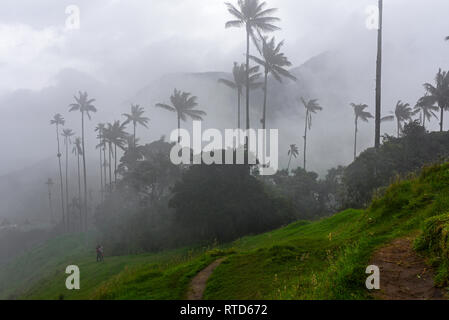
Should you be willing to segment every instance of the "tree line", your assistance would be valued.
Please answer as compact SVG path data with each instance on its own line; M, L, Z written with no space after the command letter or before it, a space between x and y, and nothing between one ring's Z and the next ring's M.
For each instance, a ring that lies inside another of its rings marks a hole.
M226 2L226 8L233 18L225 24L225 28L242 28L245 32L246 54L244 63L234 62L231 79L219 79L219 83L223 84L236 92L236 125L241 129L244 118L246 130L251 128L250 109L251 92L261 88L263 94L263 101L260 124L264 130L268 127L269 113L269 87L271 79L282 83L286 79L297 82L297 78L287 70L292 64L282 51L285 41L277 42L275 37L268 36L281 28L277 25L281 20L275 16L277 8L267 8L267 3L259 0L239 0L236 6ZM69 105L69 112L80 112L80 130L81 136L74 139L75 132L65 127L64 117L60 114L56 114L51 121L56 130L57 154L59 178L59 191L61 195L61 223L64 230L69 230L73 217L70 212L76 212L80 231L88 229L89 200L88 177L86 161L85 133L85 120L91 120L91 114L96 112L95 99L90 98L86 92L80 92L74 98L74 102ZM123 114L124 121L117 120L111 123L99 123L96 128L98 142L101 204L105 203L107 196L112 194L120 183L119 175L124 181L136 180L135 174L145 169L143 162L148 160L151 153L146 146L138 144L137 131L138 126L147 128L150 121L145 115L145 109L138 105L131 105L130 113ZM440 110L440 131L443 131L444 110L449 109L449 73L440 69L433 84L429 83L424 84L425 94L413 107L399 100L393 113L380 118L380 122L397 120L397 137L403 133L405 123L412 121L418 114L420 123L424 127L434 118L438 118L436 112ZM177 129L181 129L181 123L189 118L193 120L203 120L207 113L199 109L198 97L182 90L174 89L173 94L169 97L170 103L162 102L154 106L175 113ZM308 134L312 127L313 116L323 109L318 99L298 97L298 104L304 107L303 165L302 170L307 173L307 142ZM368 112L368 104L350 104L354 111L354 160L357 156L357 138L360 121L366 122L377 117L379 105L376 101L376 117ZM77 195L71 199L71 193L69 189L69 147L72 143L77 172ZM296 144L291 144L287 152L289 159L287 172L289 176L292 159L299 157L300 151ZM51 193L54 182L50 178L46 183L49 193L50 210L52 215L53 210ZM378 60L378 76L376 100L381 96L379 87L381 51ZM59 138L62 137L65 149L65 178L63 172L62 163L63 149ZM379 51L381 48L382 23L379 30ZM245 117L242 117L242 99L244 99L244 111ZM132 125L132 133L126 132L128 125ZM252 54L252 45L256 48L257 55ZM120 151L124 155L119 159ZM153 196L157 191L152 189ZM150 184L152 188L158 188Z

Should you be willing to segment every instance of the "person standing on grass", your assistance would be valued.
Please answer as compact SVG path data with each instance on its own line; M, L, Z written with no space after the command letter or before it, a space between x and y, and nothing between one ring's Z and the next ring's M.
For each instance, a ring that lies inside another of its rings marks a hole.
M104 260L103 251L103 246L99 245L98 244L96 248L97 258L97 262L102 262Z

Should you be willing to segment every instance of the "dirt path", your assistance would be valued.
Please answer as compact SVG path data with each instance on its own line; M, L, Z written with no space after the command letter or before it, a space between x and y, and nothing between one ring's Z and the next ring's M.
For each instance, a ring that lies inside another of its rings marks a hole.
M202 300L203 296L206 286L207 281L212 274L215 269L223 262L225 258L222 258L217 260L201 271L194 277L190 284L189 291L188 290L187 300Z
M433 279L434 275L433 271L425 262L413 249L413 240L410 238L401 238L394 241L377 251L373 257L371 264L380 267L380 290L376 291L373 295L376 299L393 300L437 300L444 299L444 295L442 290L435 287Z

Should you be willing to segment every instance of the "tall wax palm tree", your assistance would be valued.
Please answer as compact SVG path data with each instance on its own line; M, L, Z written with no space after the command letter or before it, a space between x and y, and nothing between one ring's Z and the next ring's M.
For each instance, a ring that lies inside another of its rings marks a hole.
M380 146L381 130L381 125L382 119L381 120L382 107L381 109L382 99L381 101L382 95L381 93L382 89L382 54L383 20L383 0L378 0L379 16L379 24L377 44L377 51L376 74L376 100L375 123L375 147L377 150Z
M284 43L283 41L277 44L276 45L274 36L268 43L266 38L262 37L262 47L260 51L262 59L251 55L250 58L251 59L264 68L264 86L263 117L261 120L263 130L266 129L266 119L267 101L268 81L268 77L270 73L277 81L282 82L282 77L284 77L296 81L297 79L288 71L283 67L288 67L292 65L286 56L280 51Z
M109 154L109 174L110 190L112 190L112 158L114 158L114 182L117 183L117 148L124 150L128 136L128 135L125 131L126 126L119 121L116 121L112 124L108 122L107 126L104 130L104 138L105 144L108 144Z
M112 189L112 147L113 143L112 130L112 124L108 123L105 128L103 132L104 145L105 149L108 148L108 155L109 161L105 161L105 168L108 167L109 175L109 190L111 193Z
M192 96L191 93L181 92L180 90L174 89L174 93L170 98L172 105L161 103L156 104L156 106L175 113L177 114L178 138L178 144L181 140L180 133L181 121L187 121L187 116L194 120L202 121L204 116L207 114L204 111L193 109L198 106L198 105L196 96Z
M52 179L50 178L49 177L47 181L45 184L47 185L48 191L49 206L50 212L50 219L52 225L54 222L53 210L52 199L52 190L54 183Z
M245 27L246 31L246 70L250 70L250 42L251 38L255 41L257 40L255 36L256 32L271 32L281 29L273 24L281 20L279 18L271 16L278 9L272 8L266 9L266 2L258 0L238 0L238 8L230 3L226 3L228 11L235 19L227 22L225 26L226 28L237 27ZM250 130L250 76L248 72L246 75L246 129Z
M368 108L368 105L364 104L357 104L351 103L351 107L352 106L354 110L355 120L355 130L354 151L354 160L356 159L357 153L357 143L358 125L358 121L361 120L365 122L369 122L369 119L374 118L372 114L364 110Z
M431 118L434 117L438 119L438 116L434 113L439 111L439 107L435 105L434 104L433 99L427 95L425 95L419 99L415 107L415 111L416 113L420 113L421 123L424 128L426 127L426 120L430 122Z
M75 103L69 105L69 112L78 111L81 113L82 149L83 170L84 190L84 199L85 221L85 226L86 232L88 227L87 222L88 206L87 202L88 197L87 180L86 157L85 142L85 129L84 131L85 115L87 115L90 121L91 117L90 112L94 113L98 111L93 104L95 101L95 99L89 99L87 92L82 93L80 90L79 96L74 96Z
M317 99L314 99L307 101L303 98L301 98L301 102L302 102L306 110L305 124L304 143L304 170L306 170L306 160L307 138L307 133L310 129L311 131L312 123L312 114L315 114L323 109L319 104Z
M80 210L78 211L82 212L82 208L83 206L81 201L80 198L76 197L73 197L71 203L69 204L69 208L73 209L74 211L76 210ZM80 232L82 232L82 213L79 217L80 221Z
M105 124L103 123L99 123L95 129L95 132L98 132L97 138L99 139L99 144L97 145L97 149L99 149L100 157L100 189L101 199L103 203L104 195L104 189L103 170L103 133L105 128Z
M218 82L223 84L237 91L237 125L238 129L241 129L241 98L243 91L246 86L246 76L247 74L246 69L246 65L244 64L239 65L237 62L234 62L233 73L233 80L223 79L219 79ZM256 81L260 78L259 67L257 66L250 68L249 72L250 84L250 91L261 87L262 84Z
M440 69L435 78L435 86L429 83L424 84L424 88L425 88L429 96L428 100L434 104L436 103L440 109L441 113L440 118L440 130L442 133L443 129L444 111L449 109L449 72L443 71Z
M299 155L299 150L296 144L291 144L288 152L289 160L288 165L287 172L289 172L291 162L292 158L292 157L297 158Z
M63 183L63 179L61 161L61 157L62 155L60 151L60 150L59 127L65 125L65 121L61 114L56 114L52 120L50 122L51 125L55 125L56 126L57 148L57 154L59 166L60 186L61 199L62 215L62 219L63 225L65 228L66 223L65 218L65 209L64 198Z
M81 157L83 153L82 148L82 141L80 137L76 137L78 138L75 138L74 146L72 150L72 153L76 155L77 160L77 164L78 184L78 194L79 204L81 204L81 198L82 200L81 191L81 178L80 161L80 157ZM82 216L82 205L77 206L79 210L80 228L80 232L82 229L82 224L83 219Z
M148 129L148 124L150 120L149 118L142 116L145 112L144 108L138 105L131 105L131 113L129 114L126 113L122 115L126 118L126 122L125 120L124 125L131 123L133 124L133 138L135 144L136 138L136 129L137 125L140 125Z
M126 125L117 120L118 121L115 121L111 127L111 138L114 145L114 182L116 185L117 181L117 158L118 160L117 151L117 147L124 151L128 135L125 130L126 129Z
M402 123L406 121L411 121L413 116L417 113L413 111L413 110L408 103L403 103L402 101L398 101L396 105L394 114L397 122L397 134L398 138L400 137L400 133L402 130Z
M65 186L66 198L67 226L67 230L69 230L70 223L69 210L69 185L68 178L69 158L69 144L71 144L71 138L75 133L70 129L64 129L62 135L64 138L64 144L66 148L66 153L65 174Z

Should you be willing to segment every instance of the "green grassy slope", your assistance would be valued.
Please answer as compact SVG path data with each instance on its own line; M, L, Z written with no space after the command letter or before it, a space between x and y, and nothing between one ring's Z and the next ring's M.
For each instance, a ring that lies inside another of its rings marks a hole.
M21 294L19 298L36 299L57 299L61 293L68 299L184 299L190 279L199 271L220 256L228 257L214 272L208 283L205 294L205 299L364 299L370 297L364 286L366 277L365 270L375 249L395 238L412 234L420 235L417 247L426 254L439 270L446 270L444 266L448 257L447 217L432 218L449 213L449 164L426 168L420 176L404 181L397 181L386 190L384 196L374 200L370 208L366 210L347 210L327 219L313 223L299 222L269 233L244 238L211 251L204 248L195 252L185 249L154 254L107 258L104 264L94 262L95 257L82 252L75 258L63 259L46 267L50 270L42 280ZM81 290L69 292L64 288L65 276L62 266L69 261L74 264L79 264L81 271ZM448 275L442 271L438 273L440 285L448 284ZM16 261L17 273L24 274L27 267ZM37 261L45 252L26 258L30 261ZM0 270L0 274L12 274L10 268L8 272Z
M349 210L322 221L305 225L297 224L267 234L242 239L234 244L238 253L219 266L209 280L205 295L206 299L365 299L370 297L364 286L366 277L365 270L375 249L392 239L407 235L419 233L424 222L428 218L449 212L449 164L425 169L420 177L405 181L398 181L389 187L382 198L374 200L370 208L366 210Z
M135 275L134 270L144 269L156 274L158 270L166 270L187 264L198 256L203 257L207 248L185 248L153 254L147 254L111 257L106 257L103 263L96 263L95 244L91 243L87 251L84 236L64 236L50 241L16 259L11 263L0 267L0 299L91 299L94 292L105 282L120 274L120 279L130 273ZM80 268L81 290L68 291L65 286L65 281L68 276L65 272L67 265L76 265ZM164 296L154 295L154 299L161 299L170 295L182 298L177 292L183 289L181 285L179 288L169 288L169 292ZM151 281L151 276L140 274L139 280L147 283ZM176 282L183 274L174 275L172 281ZM205 265L214 258L204 260ZM133 294L130 298L138 298Z

